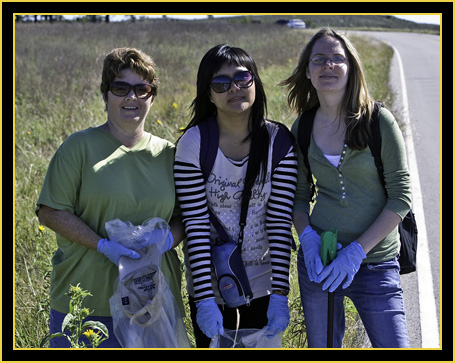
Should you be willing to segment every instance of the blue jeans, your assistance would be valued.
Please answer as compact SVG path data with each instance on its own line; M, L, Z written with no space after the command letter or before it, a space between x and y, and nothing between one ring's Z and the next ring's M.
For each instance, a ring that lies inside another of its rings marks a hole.
M375 348L409 348L409 341L406 322L403 296L400 281L398 258L379 263L362 264L353 281L349 287L342 289L342 283L334 292L334 340L333 347L341 348L345 329L344 299L345 295L352 300L364 325L372 345ZM327 324L328 302L328 290L322 291L322 284L309 281L301 246L298 253L297 263L300 291L306 325L309 348L320 348L327 347Z
M121 347L114 334L113 321L112 317L98 316L90 316L83 320L85 321L89 320L98 321L102 323L107 327L109 334L109 338L101 343L97 348L121 348ZM55 310L51 308L50 315L50 334L61 332L62 323L66 315ZM70 344L68 340L62 336L58 338L54 338L50 340L49 345L50 348L70 348ZM83 335L79 340L84 342L87 346L91 347L89 340ZM70 334L67 330L65 334Z

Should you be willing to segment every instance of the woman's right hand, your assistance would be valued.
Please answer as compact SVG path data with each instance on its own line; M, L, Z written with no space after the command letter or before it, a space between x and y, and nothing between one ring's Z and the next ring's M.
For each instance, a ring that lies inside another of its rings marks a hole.
M209 298L196 303L197 311L196 316L196 320L198 325L201 330L207 337L212 338L218 335L224 334L223 323L223 317L220 311L218 306L215 302L215 298Z
M321 257L320 258L321 239L317 232L312 229L310 225L308 225L299 237L303 252L305 264L308 274L310 281L316 281L316 277L322 272L323 268Z

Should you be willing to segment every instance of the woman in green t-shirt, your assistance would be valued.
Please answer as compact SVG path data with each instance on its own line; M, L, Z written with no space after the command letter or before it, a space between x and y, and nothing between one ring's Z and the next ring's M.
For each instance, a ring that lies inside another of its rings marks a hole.
M56 152L50 163L37 204L36 212L41 223L56 232L58 248L52 260L53 268L50 293L51 316L50 323L50 333L59 332L64 317L68 312L69 297L65 295L70 285L78 285L92 293L84 301L84 306L95 312L89 319L104 322L110 332L110 338L98 347L120 347L113 333L109 304L109 298L113 295L114 282L118 275L118 265L121 255L139 259L139 253L107 239L105 223L116 218L138 225L150 218L159 217L170 224L170 232L167 239L167 251L163 256L161 269L170 282L170 286L179 307L183 309L180 291L180 263L173 248L185 237L180 217L175 213L175 195L173 173L174 145L145 131L143 125L157 93L159 83L156 75L155 64L150 56L133 48L117 48L105 56L102 74L101 91L106 105L107 122L99 126L74 133L67 138ZM50 341L50 347L66 347L67 339L55 338Z

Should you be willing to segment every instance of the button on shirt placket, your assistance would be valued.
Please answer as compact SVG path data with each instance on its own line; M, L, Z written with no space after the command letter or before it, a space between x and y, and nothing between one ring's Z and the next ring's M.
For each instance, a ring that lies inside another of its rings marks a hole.
M340 203L343 207L348 205L347 200L346 186L344 182L344 178L342 173L340 169L347 152L347 144L344 144L343 150L337 167L338 173L338 177L340 188Z

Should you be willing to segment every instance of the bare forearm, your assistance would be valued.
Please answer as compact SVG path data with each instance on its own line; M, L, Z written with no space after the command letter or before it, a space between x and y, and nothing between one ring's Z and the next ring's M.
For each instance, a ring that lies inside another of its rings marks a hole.
M72 213L67 211L57 210L44 205L38 211L39 222L66 238L74 242L96 250L98 241L102 238L96 233L83 221Z
M293 214L293 220L294 226L299 236L301 235L301 234L309 224L309 217L307 212L302 209L296 209L295 207Z
M383 210L376 220L374 222L357 240L357 241L362 247L365 253L366 254L372 249L381 241L401 222L401 218L397 214L392 211L388 210Z
M182 220L182 216L173 216L169 223L170 228L174 241L174 243L172 247L173 248L177 247L184 238L186 238L186 235L184 227Z

